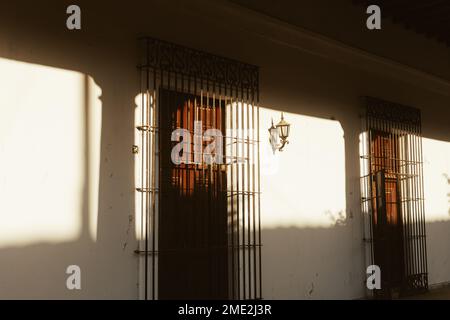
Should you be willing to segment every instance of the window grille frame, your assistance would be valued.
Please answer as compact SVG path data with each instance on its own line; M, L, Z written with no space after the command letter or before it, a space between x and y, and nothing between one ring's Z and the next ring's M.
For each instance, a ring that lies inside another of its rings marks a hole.
M226 110L226 130L224 145L228 145L224 154L225 161L223 165L227 176L227 187L224 191L229 199L227 211L229 226L228 242L230 267L228 298L233 299L262 299L261 228L260 199L259 116L259 67L149 37L139 38L141 61L138 67L140 73L141 101L140 124L136 127L140 136L140 150L137 162L140 177L136 191L140 196L137 205L141 219L139 248L135 252L142 257L144 285L143 292L143 299L158 299L158 225L161 218L160 202L164 184L160 156L161 152L171 152L171 150L162 150L160 114L163 107L159 95L162 89L189 94L201 98L200 107L205 99L218 99L220 105L224 103Z
M400 210L403 236L404 274L399 294L404 295L414 294L428 290L428 279L424 193L422 140L421 123L421 113L419 109L371 97L363 97L362 130L360 141L361 195L361 207L363 216L365 252L368 265L377 264L374 253L374 244L377 240L374 236L375 229L374 222L374 217L377 213L374 192L374 182L378 171L384 170L385 174L395 178L399 186L399 195L396 205L396 210ZM381 152L381 158L375 155L374 136L375 131L383 132L388 136L396 151L390 155L383 150ZM369 293L375 297L393 297L388 284L388 288L376 289ZM380 274L383 278L383 269Z

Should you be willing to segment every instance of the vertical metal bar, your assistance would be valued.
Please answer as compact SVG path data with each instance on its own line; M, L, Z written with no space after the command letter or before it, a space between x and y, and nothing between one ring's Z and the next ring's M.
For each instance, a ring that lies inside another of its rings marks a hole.
M214 221L213 212L214 212L212 207L213 203L212 194L211 171L212 166L205 161L204 160L205 183L207 194L207 209L209 218L209 222L210 226L213 226L213 219ZM210 120L210 111L211 113L209 82L210 81L206 80L207 87L206 92L206 105L203 110L204 116L204 125L205 131L209 128L211 124ZM210 250L210 254L214 255L208 257L210 265L211 280L214 281L213 276L218 271L215 268L213 256L214 256L216 248L212 248L215 250ZM213 243L213 246L215 246L214 239L215 241L214 231L210 237L206 237ZM210 291L213 291L214 283L210 281ZM209 234L209 227L207 231Z
M366 194L365 177L365 159L366 155L365 148L365 129L363 122L364 117L360 113L360 123L361 127L360 142L359 150L360 154L360 161L359 159L360 165L360 189L361 193L360 198L360 205L361 209L362 219L363 241L364 258L364 262L367 263L367 245L366 218L367 212L365 207L366 203L365 198L367 198Z
M238 135L239 121L238 123L239 117L239 104L238 91L236 87L235 89L236 93L235 98L236 120L235 118L235 136L232 143L235 143L236 149L236 158L232 160L234 161L236 166L236 208L237 216L236 214L237 246L237 254L238 276L238 300L241 296L241 285L240 281L241 275L241 271L240 254L241 248L240 243L241 245L240 238L240 196L239 191L240 187L239 174L239 151L238 147L239 143L238 139L239 133Z
M221 175L219 155L218 148L217 140L222 138L215 133L213 138L215 143L214 153L211 155L211 159L210 180L213 185L212 194L212 203L213 225L215 226L216 230L213 235L216 239L215 244L218 248L214 252L213 262L216 270L223 274L223 268L226 267L222 265L225 250L223 240L223 224L224 218L222 208L223 205L219 190L221 183ZM218 94L215 82L212 82L212 112L210 117L210 121L212 125L212 129L219 130L222 132L222 128L219 122L220 117L215 113L220 112L220 96ZM216 288L217 296L223 297L223 292L219 289L225 282L216 277L215 278L218 285L212 287Z
M145 131L141 130L141 172L141 180L140 187L143 191L145 187L144 182L145 163L144 154L145 146L144 137ZM145 98L144 92L145 87L142 78L148 70L141 72L141 118L140 125L143 126L145 117ZM144 242L144 250L145 248L145 233L144 229L145 223L144 218L145 214L144 207L144 194L145 193L141 192L141 243ZM144 258L144 299L147 300L147 266L148 260L147 253Z
M142 130L146 133L145 138L145 156L146 160L145 167L145 177L146 175L145 184L145 189L142 190L145 195L145 253L146 259L145 257L146 283L145 300L149 299L148 298L148 265L149 243L149 216L150 214L149 209L150 205L149 201L150 191L149 185L150 173L149 166L150 168L150 152L149 135L150 123L149 119L150 113L149 109L150 105L149 96L149 88L150 84L149 75L149 70L150 69L146 68L146 84L145 97L146 95L145 103L145 107L146 111L144 127L145 125L148 131ZM147 43L147 50L148 48L148 41ZM148 60L148 53L147 58Z
M404 185L405 177L404 166L403 143L403 133L402 126L401 122L396 124L397 144L396 151L397 149L398 167L398 172L399 196L400 202L399 206L401 211L402 225L402 234L404 258L404 269L405 277L403 281L404 285L408 274L408 256L407 252L408 248L406 239L406 224L407 222L405 214L406 213L405 204Z
M415 277L417 273L417 250L415 238L417 234L416 226L417 220L416 222L415 201L414 178L415 157L414 154L415 150L414 149L414 134L410 124L407 125L410 139L409 140L410 172L410 187L409 185L410 190L410 194L411 198L410 199L412 227L411 241L412 247L412 253L413 257L412 262L412 266L413 276Z
M407 209L407 236L408 258L407 256L408 264L408 286L412 275L413 275L413 248L411 240L412 238L412 224L411 201L410 183L411 177L411 168L410 149L409 145L410 135L408 128L404 122L403 129L405 133L405 140L404 144L405 148L405 158L406 162L405 165L406 169L405 182L405 186L406 196L405 201Z
M400 126L402 134L402 152L403 168L402 172L403 174L402 189L402 193L404 213L403 212L404 220L404 242L405 250L406 272L406 280L407 282L411 273L411 265L410 258L411 260L410 245L410 219L409 200L408 181L409 177L408 175L409 169L407 141L408 139L408 134L406 129L404 123L400 123Z
M418 190L419 192L418 177L418 167L419 163L418 158L418 144L417 137L418 139L417 130L417 126L413 125L412 127L414 131L413 135L414 147L414 163L415 161L414 170L414 197L415 201L414 202L416 221L416 235L415 239L417 251L417 277L421 277L421 253L420 239L421 233L419 205L419 197Z
M404 283L406 281L408 274L408 253L407 230L407 209L405 199L406 198L405 191L405 178L406 170L405 163L406 165L405 156L405 147L404 145L405 137L402 123L398 123L399 137L399 144L398 142L399 149L399 157L400 189L401 208L402 214L402 225L404 253L404 260L405 264L404 268L405 276Z
M405 144L405 148L407 160L406 185L407 201L408 213L408 234L409 260L408 288L411 284L411 280L414 274L414 245L413 241L414 233L413 223L414 225L413 214L412 201L413 197L411 188L412 174L412 168L411 145L411 135L409 125L406 123L404 123L404 128L406 137Z
M228 143L230 144L230 156L229 161L230 171L230 191L231 213L231 228L232 230L231 239L232 253L231 251L232 267L232 285L233 299L237 299L236 284L236 270L235 255L236 251L235 240L235 232L234 209L234 155L233 124L233 96L232 92L230 92L229 107L230 126L227 135L229 135ZM226 86L225 88L225 96L226 94ZM230 87L230 91L232 90L232 87Z
M374 260L375 264L379 264L379 256L377 256L377 250L376 250L379 245L379 239L378 235L379 225L380 222L378 213L379 209L378 204L378 196L376 186L372 180L371 182L374 188L372 198L373 196L374 200L373 204L375 209L373 214L374 220L374 224L373 222L374 228L373 232L374 234ZM374 162L375 164L372 179L376 179L376 173L380 168L382 152L380 148L380 140L377 136L377 131L381 130L379 129L379 123L377 118L373 118L374 130L374 148L373 152L374 156ZM384 287L384 284L381 285Z
M142 185L141 190L142 198L141 196L142 201L141 205L142 205L143 216L145 217L145 221L143 222L144 226L144 246L145 256L144 263L145 273L144 277L145 285L144 299L147 300L148 290L148 257L146 249L147 247L147 230L146 228L147 224L146 220L147 218L146 214L145 201L145 196L144 192L146 185L145 178L146 180L146 162L145 158L146 152L146 147L145 130L142 130L142 157L141 161L142 175L141 177L142 181ZM145 97L146 87L144 84L144 89L142 93L143 98L141 124L144 129L146 116L145 115ZM146 68L145 79L147 79L148 70ZM148 40L146 43L147 51L148 53Z
M212 266L208 248L204 246L207 242L207 236L208 230L202 225L211 223L211 220L209 204L209 189L207 185L204 168L205 164L203 157L204 156L203 151L200 156L201 178L201 201L202 210L199 211L199 230L201 231L199 245L201 246L202 254L204 254L203 250L208 250L207 253L208 254L207 258L208 268L206 277L207 277L209 281L208 286L209 293L211 296L211 285L212 275L211 270ZM201 124L201 134L203 134L203 129L205 125L203 117L204 110L205 110L208 104L208 90L206 90L206 107L204 100L205 96L204 89L205 89L202 76L200 79L200 104L197 108L197 115ZM198 152L203 149L203 138L201 140L200 148L194 152ZM206 208L206 216L204 215Z
M208 237L213 244L213 246L210 251L211 271L213 275L211 281L210 290L213 291L213 297L216 297L217 291L218 293L216 282L218 271L217 266L215 262L220 250L216 241L220 231L218 224L217 226L216 214L219 214L215 209L215 204L217 200L214 196L214 188L217 184L213 179L214 162L213 161L213 152L209 156L210 161L206 168L207 170L206 176L207 178L209 210L209 214L211 218L209 225L208 232L212 230L212 234ZM207 104L205 110L206 125L205 130L212 128L216 128L213 120L213 116L215 108L215 102L214 87L212 87L210 92L209 81L207 80L206 91L207 89Z
M227 217L222 196L222 174L221 165L222 159L218 156L223 155L223 113L220 88L220 83L218 87L214 81L212 85L213 95L213 128L219 130L222 134L222 136L214 135L215 146L213 168L214 196L213 204L214 212L216 212L216 220L218 223L219 228L217 234L217 243L220 247L215 260L216 265L221 274L228 274L228 269L224 262L228 263L228 260L224 260L227 254L227 248L225 247L225 237L223 233L226 229L227 223ZM222 139L222 150L219 150L218 139ZM219 284L224 285L225 281L218 280ZM227 283L227 298L228 296L228 280ZM221 297L223 297L223 292L221 292Z
M153 82L152 105L152 125L153 129L152 134L152 145L153 149L152 156L152 186L153 190L156 190L156 161L156 152L157 154L156 145L156 134L159 133L159 126L157 126L156 117L156 72L157 71L153 70ZM158 187L158 191L155 191L152 196L152 299L155 300L155 267L156 253L155 249L156 233L156 223L155 219L156 215L156 200L155 198L157 194L159 198L159 185Z
M421 283L422 275L422 255L421 238L422 234L421 230L420 207L419 182L419 161L418 138L418 126L413 124L412 126L413 130L414 148L414 163L415 161L414 170L414 187L413 185L415 196L414 195L415 200L414 205L415 205L416 221L416 231L417 233L415 239L417 250L417 278L419 278Z
M251 187L252 195L252 210L253 216L252 220L253 224L253 278L254 288L253 295L255 300L257 297L257 259L256 252L257 248L256 235L256 228L255 205L255 147L256 142L255 135L255 121L254 98L254 89L252 89L251 96L251 107L252 111L251 112L252 116L251 127L252 151L252 165L251 163L252 169L252 189Z
M215 173L217 181L216 188L216 196L219 203L219 210L220 214L225 216L218 217L220 222L225 221L226 225L221 227L221 229L226 227L227 233L228 234L228 220L227 209L222 207L224 203L223 192L223 180L222 173L223 157L225 153L224 148L223 140L220 152L217 148L217 139L220 139L222 137L216 137L216 151L215 158L218 162L216 165L216 173ZM224 112L225 110L222 106L222 99L221 84L219 83L217 84L218 94L218 107L217 111L219 115L215 115L216 128L224 135ZM219 266L220 263L228 253L228 248L224 248L222 248L221 257L217 262ZM229 277L229 262L227 257L226 262L227 267L226 272L227 276ZM229 281L227 281L227 298L229 298ZM214 85L214 92L217 92L215 84ZM228 247L228 236L227 237L227 247ZM221 158L217 157L221 154ZM215 102L215 95L213 99ZM220 243L223 244L222 240Z
M406 227L407 223L406 215L407 211L405 204L405 167L404 144L404 136L403 131L402 124L400 121L397 125L397 134L398 162L399 184L399 191L402 229L403 250L404 260L404 275L403 284L405 284L407 279L408 271L408 250L407 235L407 231Z
M149 213L150 204L149 200L150 194L150 183L149 185L151 171L150 173L150 144L149 140L150 134L150 114L149 107L150 109L149 92L149 73L147 68L146 79L146 89L145 93L146 97L146 118L145 123L147 130L143 130L146 132L145 151L146 156L146 163L145 168L146 172L145 195L146 201L145 212L145 244L146 266L146 271L148 267L149 242L149 221L150 211ZM147 290L146 293L147 296Z
M417 228L417 235L416 239L418 252L418 259L417 263L418 267L418 276L420 279L420 283L422 283L423 275L423 267L422 260L423 262L422 233L422 222L420 208L421 208L420 199L421 198L420 193L420 180L419 171L420 167L419 152L419 125L414 125L414 138L415 160L415 183L414 187L415 191L415 200L416 198L415 204L417 225L416 230Z
M377 221L377 217L376 196L374 186L374 181L375 173L377 170L377 166L379 159L374 151L376 150L378 141L375 140L375 133L377 129L376 126L376 122L374 118L371 118L370 140L371 144L371 151L372 165L370 169L371 173L370 179L369 184L370 182L371 194L370 193L371 200L372 214L371 219L372 229L371 227L372 233L372 260L375 265L377 262L375 259L375 246L377 243L377 239L375 231L376 226L375 221Z
M423 233L423 238L422 242L423 250L423 268L425 275L424 274L425 282L425 289L428 289L428 276L427 261L426 230L425 207L424 190L423 167L423 151L422 136L421 119L421 115L419 115L419 127L420 143L419 141L420 155L420 186L421 194L420 192L421 202L422 219Z
M427 288L427 284L424 279L427 279L426 262L426 246L424 245L426 240L425 235L426 235L425 230L426 227L425 222L424 209L423 205L424 201L423 170L422 147L421 120L421 118L419 114L419 120L417 128L418 142L417 140L418 156L418 192L419 202L418 204L419 208L420 230L421 236L420 240L421 250L421 271L422 275L421 280L425 282L423 284L425 289Z
M401 171L401 158L400 153L399 124L398 122L393 124L393 128L394 144L394 165L396 184L396 206L397 222L400 227L396 228L401 232L402 248L401 247L402 260L401 273L402 277L401 281L403 286L405 278L405 263L406 265L405 256L405 247L403 227L404 227L403 212L402 202L401 187L401 178L402 180Z
M240 120L241 127L240 133L241 151L241 177L242 193L241 191L242 209L242 255L243 267L242 271L243 279L243 299L247 299L246 290L247 286L246 281L247 277L246 276L246 239L245 241L246 233L245 208L245 147L244 124L244 102L243 89L241 86L240 95L240 101L241 121Z
M199 107L197 87L197 80L195 77L193 80L193 94L190 109L190 115L189 122L191 127L190 129L195 136L195 123L199 118ZM199 196L196 200L202 198L202 185L201 181L200 168L196 156L196 145L194 140L193 143L193 160L192 168L194 169L192 181L194 192ZM201 212L203 206L202 201L198 201L195 205L196 210L192 214L192 237L192 241L193 245L196 245L197 223L197 212Z
M213 153L210 154L210 163L206 165L208 193L209 213L210 219L208 231L208 240L213 242L213 247L210 246L210 259L212 266L212 282L210 283L210 287L214 295L219 291L216 285L217 279L213 274L218 274L218 270L215 261L218 256L218 250L220 250L216 241L218 236L218 231L220 232L219 226L217 224L218 220L216 218L217 211L215 209L217 198L215 198L215 190L216 182L213 177L214 162L213 161ZM214 122L212 120L213 110L215 105L214 88L212 87L210 92L209 83L207 79L207 104L205 108L205 123L206 125L205 130L211 128L215 128Z
M250 151L250 117L249 96L249 92L247 87L246 92L246 108L247 114L246 118L247 122L246 128L247 138L247 155L246 159L247 163L247 214L248 217L247 220L248 232L247 230L248 248L248 265L249 271L248 269L249 295L249 299L253 298L252 297L252 267L251 269L252 261L252 253L253 247L251 241L251 197L250 178L251 180L251 167L250 160L251 162Z
M194 129L195 113L194 98L191 94L191 80L189 76L187 78L187 85L186 94L182 96L181 101L182 99L185 106L183 110L183 128L187 130L191 138L188 148L188 155L183 176L186 181L185 183L186 189L186 195L187 199L194 199L190 204L189 202L186 223L186 235L185 233L186 248L192 249L193 245L193 237L195 220L195 214L198 210L197 202L194 195L196 191L196 172L194 160L194 145L196 137L195 138ZM191 265L186 266L188 272L190 272ZM190 283L186 280L186 287L187 289Z
M413 253L414 257L413 264L414 268L413 270L414 274L414 278L416 278L418 273L418 263L417 265L418 258L417 235L418 234L417 229L417 223L416 200L416 190L415 186L416 178L415 179L416 173L416 158L415 151L416 153L415 146L415 136L414 129L412 124L408 124L408 129L410 133L410 151L411 159L411 205L413 226L413 232L411 241L413 245Z
M167 108L162 105L162 99L158 99L157 103L158 103L157 109L158 111L158 125L159 129L158 138L158 151L159 149L158 155L159 161L158 180L158 184L160 192L158 198L158 222L161 222L162 211L161 208L162 195L164 187L163 186L163 158L161 152L163 149L163 137L162 130L167 129L163 127L162 119L163 117L162 112L164 111L168 112ZM159 71L160 80L159 81L159 90L157 94L158 98L161 98L161 90L163 86L164 82L164 74L163 69L160 68ZM159 260L162 254L160 250L159 244L159 240L158 241L158 276L159 274ZM158 228L158 239L162 238L163 235L162 228ZM159 279L157 284L158 294L159 298Z
M385 150L386 154L386 160L387 164L386 166L385 185L386 193L385 197L386 209L386 224L388 225L395 222L392 220L396 217L393 216L398 212L394 211L395 208L393 196L392 181L391 179L393 174L393 149L392 126L392 122L389 118L386 122L385 120L386 128L387 138ZM388 255L391 265L393 264L393 252L397 252L390 247L392 246L388 246ZM396 242L396 239L390 235L390 240ZM394 280L394 276L391 272L391 280Z
M368 114L367 105L365 111L366 112L365 119L366 129L367 131L366 150L368 157L368 163L366 183L367 185L367 198L368 216L369 224L370 246L370 264L373 265L374 263L374 252L373 248L374 244L373 229L373 217L374 213L373 206L373 194L372 187L373 167L373 163L372 148L373 150L371 118Z
M221 250L217 246L218 243L216 241L218 233L213 229L219 229L216 223L215 215L218 212L214 210L214 206L217 199L214 196L214 185L216 184L213 180L213 169L214 165L212 159L213 154L210 154L210 163L206 165L207 184L208 196L208 214L210 217L209 228L207 228L208 235L207 239L213 243L213 247L209 246L209 258L212 269L210 267L212 278L210 284L210 289L214 294L219 290L215 290L216 286L215 283L218 276L214 277L214 274L218 274L218 271L216 267L215 260L217 256L217 250ZM214 91L213 87L210 93L209 81L207 79L207 104L204 111L205 113L205 131L214 126L212 120L212 109L211 102L214 106ZM211 235L211 230L213 231Z
M193 128L191 127L191 123L195 123L191 119L192 116L195 121L195 108L194 97L190 96L191 90L191 77L187 75L187 103L185 112L186 114L182 116L185 121L185 127L194 139L190 141L188 157L188 160L185 167L186 185L187 192L190 194L191 190L195 188L196 170L196 166L193 162L193 148L193 143L195 143L195 136L192 132ZM197 207L195 200L192 207L194 208L190 208L186 227L187 229L186 240L188 247L193 245L192 236L195 232L194 214L195 214ZM193 175L194 181L193 186L191 186L191 174ZM194 102L194 110L192 113L191 111Z
M421 165L420 158L420 139L421 139L419 131L420 127L419 125L416 125L416 159L417 163L416 168L416 172L417 178L416 176L417 198L417 203L418 225L418 233L419 231L418 244L420 253L419 257L420 257L419 263L420 271L420 279L422 284L424 270L423 265L423 252L424 254L422 243L423 236L422 217L421 202L422 197L421 192L420 169Z
M259 111L259 106L256 107L257 115L256 125L257 137L257 156L258 178L258 187L257 191L258 203L258 243L259 255L258 259L259 265L259 298L262 299L262 264L261 253L262 247L261 249L262 244L261 239L261 212L260 189L261 191L260 182L260 141L259 118L260 120ZM257 103L259 100L259 89L257 89Z
M377 141L379 153L377 156L379 157L378 167L378 171L381 171L385 169L385 158L384 141L384 137L383 133L385 132L384 123L382 119L377 118L377 124L379 132ZM383 223L385 218L385 216L380 216L380 212L383 215L384 211L380 211L380 204L382 204L383 198L386 194L377 194L377 230L383 232L384 227ZM390 276L389 272L386 277L386 270L384 270L385 274L384 278L388 280L386 282L389 286L390 282L389 280ZM382 239L377 239L379 244L383 245ZM386 256L383 251L383 260L386 260ZM385 188L381 188L382 192L386 192ZM390 287L387 288L389 292ZM381 189L377 186L378 190ZM387 214L387 209L386 212Z

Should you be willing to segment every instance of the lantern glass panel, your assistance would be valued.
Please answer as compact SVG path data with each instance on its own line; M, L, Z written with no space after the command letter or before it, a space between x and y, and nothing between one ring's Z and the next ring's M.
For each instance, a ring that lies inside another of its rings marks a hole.
M272 127L269 129L270 137L270 142L273 143L277 144L278 143L279 135L278 129L276 127Z
M280 132L279 135L280 135L282 139L284 139L288 138L290 129L290 125L280 125L279 128Z

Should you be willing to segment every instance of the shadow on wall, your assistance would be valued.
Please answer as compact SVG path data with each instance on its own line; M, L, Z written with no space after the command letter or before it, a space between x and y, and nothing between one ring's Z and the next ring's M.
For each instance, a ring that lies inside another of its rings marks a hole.
M351 299L364 297L365 293L363 285L364 281L364 273L359 252L357 256L349 243L352 237L350 225L340 224L329 228L321 227L289 227L267 228L262 230L262 239L263 243L262 256L264 261L263 278L263 296L267 299Z
M427 259L429 274L429 283L432 284L448 283L450 276L450 260L448 243L450 243L450 220L445 220L426 222L427 242Z
M136 247L134 233L134 189L133 156L129 151L134 139L133 122L134 113L133 98L136 94L131 85L121 87L122 96L116 97L117 85L110 77L115 71L102 65L88 67L89 71L71 71L77 69L77 62L73 62L72 70L41 65L67 65L67 61L49 55L41 60L35 55L29 58L33 63L0 58L0 168L0 221L0 298L8 299L21 298L63 299L84 298L137 298L137 259L133 259L133 251ZM67 290L66 285L66 270L69 265L78 265L81 269L81 290Z
M262 257L264 261L263 278L263 295L265 299L346 299L365 298L365 283L366 275L357 254L347 243L352 240L349 224L345 224L327 228L318 228L280 227L262 229ZM429 279L430 284L442 283L447 282L450 277L450 259L448 255L448 243L450 243L450 221L427 222L427 244Z

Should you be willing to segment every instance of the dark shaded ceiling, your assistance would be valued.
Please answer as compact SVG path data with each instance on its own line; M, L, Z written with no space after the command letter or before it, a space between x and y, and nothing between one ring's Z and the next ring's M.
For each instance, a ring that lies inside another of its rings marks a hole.
M450 81L450 0L276 0L227 0L239 6L260 13L267 17L326 37L341 43L413 68ZM367 15L366 10L369 4L377 4L381 7L382 23L382 30L373 31L366 28Z
M357 5L367 6L375 4L379 6L381 10L382 17L389 17L394 23L398 23L417 32L446 43L450 47L450 0L350 0Z

